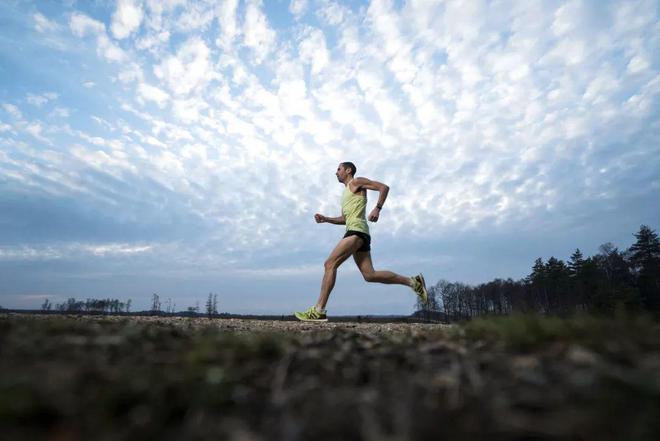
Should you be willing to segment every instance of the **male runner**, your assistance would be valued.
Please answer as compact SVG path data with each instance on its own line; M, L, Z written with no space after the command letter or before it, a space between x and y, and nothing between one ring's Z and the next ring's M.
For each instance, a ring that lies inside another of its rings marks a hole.
M339 181L345 185L345 189L341 199L342 215L338 217L330 218L317 213L314 217L317 223L330 223L340 225L346 225L346 233L325 262L325 272L322 281L320 295L316 305L303 312L295 312L295 316L300 320L307 321L326 322L327 318L325 308L331 291L335 284L337 269L346 259L352 255L360 271L367 282L377 282L387 284L397 284L409 286L426 304L428 297L423 274L411 277L405 277L389 271L375 271L373 267L370 252L370 238L368 225L365 216L365 212L367 201L366 190L379 191L379 199L376 206L369 215L368 220L376 223L390 188L385 184L362 177L355 177L356 167L352 162L341 162L338 167L336 174Z

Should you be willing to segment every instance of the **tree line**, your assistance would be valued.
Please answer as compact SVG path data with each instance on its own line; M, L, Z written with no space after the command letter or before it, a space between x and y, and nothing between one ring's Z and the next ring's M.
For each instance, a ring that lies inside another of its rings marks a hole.
M68 298L67 301L53 305L47 298L41 306L41 311L48 311L55 310L61 312L83 312L106 313L120 313L122 312L129 313L131 308L132 300L128 299L125 303L117 299L97 299L89 298L84 301L73 298Z
M546 262L540 258L536 259L528 276L520 280L498 279L475 286L457 282L440 281L429 289L429 303L423 306L418 300L416 313L450 320L465 319L488 314L509 314L513 312L533 312L545 314L567 315L576 312L610 313L621 308L632 311L648 311L660 314L660 241L656 232L643 224L635 235L636 241L628 250L621 251L610 242L600 245L598 254L585 258L580 250L576 249L567 262L551 256Z
M73 298L68 298L67 301L53 305L47 298L41 306L41 310L45 312L54 310L59 312L74 313L86 312L95 313L130 313L132 302L131 298L124 302L117 299L95 299L89 298L84 301ZM176 314L176 303L169 297L163 306L160 297L157 293L153 293L152 297L150 313L155 314ZM206 313L209 317L218 315L218 295L210 292L206 304ZM200 310L198 302L195 307L191 306L187 308L186 313L193 315L198 315Z

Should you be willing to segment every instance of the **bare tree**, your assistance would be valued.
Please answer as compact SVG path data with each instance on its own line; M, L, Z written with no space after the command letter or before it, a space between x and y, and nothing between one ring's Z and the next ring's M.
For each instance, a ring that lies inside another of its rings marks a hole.
M41 306L42 311L50 311L52 308L52 302L51 304L48 298L46 298L44 302Z
M212 293L209 293L208 296L206 304L206 312L210 319L211 316L212 318L213 312L213 300Z
M209 293L206 304L206 311L209 317L211 317L218 314L217 305L217 294Z
M158 294L154 293L153 292L152 299L152 306L151 311L154 313L159 313L161 310L161 303Z

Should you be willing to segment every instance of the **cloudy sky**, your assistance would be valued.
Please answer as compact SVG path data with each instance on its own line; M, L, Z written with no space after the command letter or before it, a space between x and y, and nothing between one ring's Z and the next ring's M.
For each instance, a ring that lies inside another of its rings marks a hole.
M218 293L221 312L282 314L309 307L317 299L324 259L343 234L343 226L314 223L314 212L337 217L343 187L333 176L339 161L354 161L360 174L392 187L379 222L371 225L374 267L406 274L424 272L430 285L440 279L473 283L528 274L535 257L566 259L577 246L590 256L606 241L627 249L641 223L660 229L660 5L659 1L433 1L235 0L213 1L169 0L25 1L3 0L0 15L0 306L36 308L48 297L55 304L68 298L109 297L133 300L134 309L148 308L152 292L175 301L178 310L204 302L209 292ZM365 283L350 259L341 268L329 307L329 314L407 314L413 311L414 295L404 287ZM369 193L369 208L375 204L377 193Z

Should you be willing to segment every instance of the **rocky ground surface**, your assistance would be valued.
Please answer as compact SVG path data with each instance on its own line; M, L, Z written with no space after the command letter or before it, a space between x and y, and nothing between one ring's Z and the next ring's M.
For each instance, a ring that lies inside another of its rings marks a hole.
M102 440L219 440L425 440L450 439L529 440L660 440L660 328L655 321L641 317L611 319L514 317L473 321L462 325L399 323L340 323L312 324L289 321L191 318L76 316L0 314L0 433L3 439Z

